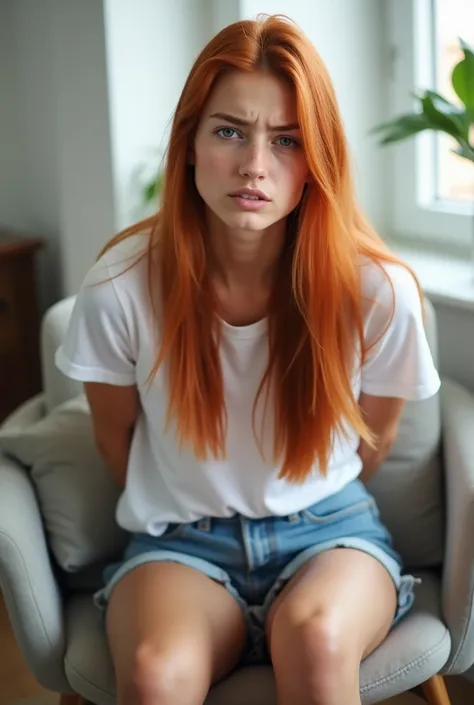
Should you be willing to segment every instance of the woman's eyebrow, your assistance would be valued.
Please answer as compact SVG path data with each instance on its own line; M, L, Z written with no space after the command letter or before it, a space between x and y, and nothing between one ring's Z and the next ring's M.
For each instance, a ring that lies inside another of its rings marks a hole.
M218 112L213 114L208 117L215 118L229 122L238 125L245 126L249 126L252 124L251 122L230 114ZM300 128L299 123L293 123L285 125L275 126L267 125L271 131L290 131L299 130Z

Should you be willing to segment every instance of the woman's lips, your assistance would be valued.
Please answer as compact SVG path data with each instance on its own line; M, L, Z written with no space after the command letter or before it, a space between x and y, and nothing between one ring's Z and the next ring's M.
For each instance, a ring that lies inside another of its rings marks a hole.
M252 211L259 210L263 208L268 205L269 201L261 199L255 199L245 198L241 196L238 195L234 196L229 196L239 208L246 211Z

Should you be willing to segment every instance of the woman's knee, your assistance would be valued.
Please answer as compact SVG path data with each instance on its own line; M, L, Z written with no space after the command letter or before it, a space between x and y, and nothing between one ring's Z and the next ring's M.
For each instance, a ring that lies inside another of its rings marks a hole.
M116 673L118 705L173 705L178 702L188 705L201 705L205 698L210 685L211 675L211 667L202 654L189 647L179 645L164 648L155 644L143 643L137 647L132 657L128 673Z
M273 661L279 665L287 663L289 649L294 655L295 661L301 665L301 669L314 675L315 681L320 682L334 677L343 678L346 672L348 678L352 678L354 669L358 668L360 663L354 641L347 638L347 632L337 615L330 609L322 609L308 614L303 610L282 605L273 621L269 646Z

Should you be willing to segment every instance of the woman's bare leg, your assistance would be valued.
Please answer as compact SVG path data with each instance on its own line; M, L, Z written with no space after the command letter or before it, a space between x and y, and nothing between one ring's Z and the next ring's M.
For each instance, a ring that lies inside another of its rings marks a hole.
M212 683L222 678L236 665L245 642L246 632L244 616L238 604L225 588L194 569L184 565L168 562L156 562L140 566L122 578L112 593L107 612L107 634L116 676L118 705L202 705Z
M395 614L397 599L394 583L385 568L373 557L360 551L341 548L319 555L299 572L280 594L269 612L267 623L267 636L277 683L278 705L360 705L359 686L359 669L361 661L383 641L389 631Z

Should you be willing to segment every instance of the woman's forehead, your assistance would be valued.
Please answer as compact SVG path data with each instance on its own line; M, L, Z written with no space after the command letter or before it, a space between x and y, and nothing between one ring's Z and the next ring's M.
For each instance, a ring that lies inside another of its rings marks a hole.
M295 93L293 87L274 74L267 71L257 71L253 72L233 71L222 76L217 82L213 89L205 108L203 117L209 118L214 113L229 114L249 123L263 122L269 127L297 124Z

